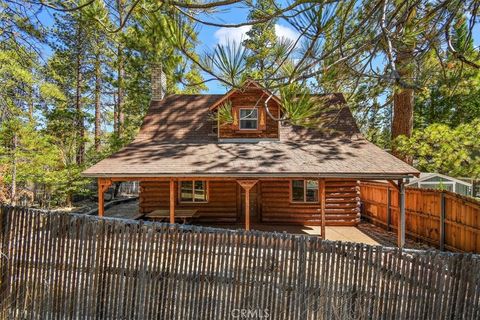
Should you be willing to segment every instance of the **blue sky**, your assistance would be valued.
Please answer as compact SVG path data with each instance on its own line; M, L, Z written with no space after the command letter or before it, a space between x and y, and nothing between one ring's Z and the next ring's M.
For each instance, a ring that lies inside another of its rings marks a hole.
M199 24L197 29L198 33L199 44L196 49L197 53L202 54L207 51L213 50L218 43L225 43L227 40L240 41L245 38L245 33L249 30L248 26L237 28L225 28L213 27ZM219 10L211 15L205 15L199 16L202 20L219 23L227 23L232 24L246 21L248 14L248 9L241 5L236 5L228 8ZM295 39L298 34L284 22L279 22L276 26L276 30L277 36ZM51 10L41 10L40 19L45 27L51 27L53 24L53 18ZM217 81L212 81L207 83L209 93L223 93L227 90ZM44 45L42 55L45 60L51 55L51 48ZM206 79L209 75L204 75Z
M245 33L249 30L248 26L237 28L225 28L213 27L199 24L197 29L198 33L199 44L196 49L197 53L201 55L206 51L212 50L217 44L226 42L227 40L240 41L245 38ZM246 21L248 13L248 9L241 5L229 6L228 9L219 9L214 14L208 15L203 15L199 17L202 20L219 23L228 23L232 24ZM291 28L286 21L279 20L275 27L276 33L278 37L285 37L294 40L298 37L298 33ZM227 89L217 81L212 81L207 83L209 93L224 93ZM43 10L41 14L41 19L46 27L50 27L53 22L53 18L49 10ZM476 46L480 46L480 26L476 25L474 35L474 41ZM45 45L43 55L45 59L51 54L51 49ZM281 0L280 3L285 3L285 0ZM207 74L204 78L209 78Z
M206 51L211 50L219 43L224 43L228 41L240 41L245 38L245 34L250 28L249 26L245 26L237 28L223 28L207 26L204 25L199 27L199 40L201 43L197 50L200 54ZM227 23L232 24L246 21L248 14L248 9L243 6L237 6L215 13L215 18L211 15L207 16L201 16L201 19L206 21L220 23ZM286 37L295 41L299 34L284 21L278 21L275 27L277 37ZM206 83L209 88L209 93L223 93L227 90L217 81L216 81Z

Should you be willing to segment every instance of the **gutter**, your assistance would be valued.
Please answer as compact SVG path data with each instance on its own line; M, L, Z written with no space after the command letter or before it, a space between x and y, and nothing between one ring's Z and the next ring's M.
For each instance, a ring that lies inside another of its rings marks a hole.
M266 178L273 180L276 178L343 178L365 180L388 180L409 179L418 174L416 173L402 173L396 174L374 173L321 173L300 172L296 173L213 173L209 174L195 173L82 173L82 176L92 178L128 178L131 180L149 178L232 178Z

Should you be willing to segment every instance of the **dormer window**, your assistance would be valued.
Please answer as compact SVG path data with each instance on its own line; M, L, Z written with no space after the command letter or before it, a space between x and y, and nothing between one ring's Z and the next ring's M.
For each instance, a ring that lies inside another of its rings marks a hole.
M258 128L258 109L254 108L240 108L239 111L239 126L240 130L257 130Z

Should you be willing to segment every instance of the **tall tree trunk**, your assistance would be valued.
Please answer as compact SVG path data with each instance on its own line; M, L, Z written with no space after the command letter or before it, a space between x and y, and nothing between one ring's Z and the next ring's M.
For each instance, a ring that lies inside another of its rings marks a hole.
M76 56L76 87L75 100L76 114L77 142L76 163L80 165L84 162L85 144L85 134L84 121L82 99L82 87L83 83L82 68L82 28L80 24L77 29L76 42L77 49Z
M399 85L395 87L393 100L394 108L392 126L392 140L394 140L400 136L404 136L411 137L413 128L414 102L414 90L411 88L406 88ZM398 55L396 62L397 68L401 79L409 79L406 81L411 81L413 74L409 65L413 58L411 52L403 52ZM412 158L401 155L395 148L395 144L394 142L393 154L400 159L410 164L412 163Z
M11 190L10 194L11 194L10 204L13 206L16 205L17 181L17 156L18 138L17 133L14 133L13 138L12 145L13 143L12 149L13 153L12 162L12 175Z
M117 104L117 131L118 137L121 137L123 133L124 115L123 105L124 103L124 63L123 48L121 44L119 44L117 53L118 55L118 64L117 75L118 79Z
M117 93L116 122L117 126L116 131L119 138L121 137L123 132L124 114L123 108L124 100L124 59L122 39L120 36L118 40L117 53ZM123 14L124 4L124 0L117 0L117 8L119 16L119 23L122 24L124 18Z
M66 195L65 202L66 207L72 207L73 203L73 194L70 192Z
M30 87L30 98L28 103L29 115L29 120L32 121L33 121L34 115L34 99L35 99L34 95L34 91L33 87Z
M102 83L101 66L101 55L97 52L95 59L95 116L94 137L95 151L100 151L100 147L101 125L101 87ZM101 44L96 44L99 45Z
M394 105L392 125L392 141L401 136L411 137L413 128L414 102L414 89L398 82L394 90L393 101ZM398 32L404 33L404 39L397 44L396 56L395 63L398 74L403 83L412 83L414 78L414 70L413 65L415 44L413 40L410 40L406 37L414 26L414 20L416 16L416 8L412 8L406 15L403 23L398 25ZM414 161L412 158L400 154L395 147L395 143L393 143L393 154L398 158L410 164Z
M114 97L114 102L113 119L113 130L114 134L118 134L118 91L113 95Z

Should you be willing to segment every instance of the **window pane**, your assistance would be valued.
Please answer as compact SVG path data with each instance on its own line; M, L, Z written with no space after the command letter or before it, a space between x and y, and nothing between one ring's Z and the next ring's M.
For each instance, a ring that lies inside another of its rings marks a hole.
M314 180L307 180L306 201L309 202L318 202L318 181Z
M206 201L206 182L204 181L195 181L195 201Z
M191 181L181 181L180 184L181 185L180 190L180 197L181 201L193 201L193 182Z
M257 120L240 120L240 128L243 129L257 129Z
M257 129L258 127L258 110L256 109L241 109L239 110L240 120L240 129Z
M292 201L304 201L304 180L292 180Z
M256 109L240 109L240 118L241 120L246 119L256 119L258 118L257 115L258 110Z

